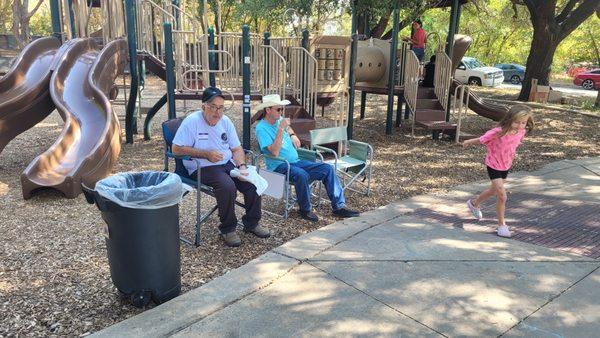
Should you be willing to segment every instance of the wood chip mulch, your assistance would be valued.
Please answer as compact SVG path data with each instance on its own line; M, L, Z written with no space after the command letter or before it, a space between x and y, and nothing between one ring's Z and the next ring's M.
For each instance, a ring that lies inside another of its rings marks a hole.
M61 132L63 123L56 111L41 123L13 140L0 155L0 304L0 336L84 336L142 312L120 297L110 278L103 232L103 222L95 206L87 204L82 196L69 201L53 191L44 191L27 201L22 198L19 177L30 161L50 146ZM487 179L482 161L485 153L483 147L462 148L448 141L434 141L423 131L417 131L417 137L411 137L408 121L402 128L394 128L392 136L385 135L386 97L369 95L365 120L358 120L359 103L357 99L354 139L370 142L375 148L372 195L368 197L353 193L347 194L348 206L359 211L371 210L397 200L425 193L442 193L453 186ZM321 220L315 225L302 220L295 213L286 221L265 214L263 222L272 230L272 237L264 241L239 231L244 245L237 249L226 248L218 237L216 216L211 218L202 235L203 245L199 248L181 245L183 293L197 287L294 238L335 221L327 205L317 212ZM599 125L600 119L582 115L538 109L535 113L537 128L520 148L514 166L515 171L534 170L550 162L600 155ZM135 144L124 144L115 172L138 170L161 170L163 166L163 147L159 125L167 116L164 109L155 117L153 141L143 141L142 136L136 136ZM465 132L480 136L495 123L471 113L463 123ZM184 233L190 235L194 217L195 196L189 195L181 205L181 223ZM162 94L164 84L149 78L143 106L151 106ZM239 126L241 122L241 106L238 102L228 114ZM332 120L319 118L318 126L331 126ZM198 106L198 102L187 102L186 109ZM116 111L122 115L122 107L115 107ZM182 102L178 102L179 107L184 110ZM265 201L267 208L273 202Z

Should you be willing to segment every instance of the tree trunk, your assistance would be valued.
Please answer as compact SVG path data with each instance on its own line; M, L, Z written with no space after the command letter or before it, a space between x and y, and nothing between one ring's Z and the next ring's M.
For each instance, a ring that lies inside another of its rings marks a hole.
M600 108L600 89L599 87L595 103L595 107L598 108Z
M549 5L538 5L535 11L530 11L531 19L534 32L529 55L527 59L525 77L518 100L524 101L528 100L531 88L531 80L535 78L540 85L548 85L550 72L555 51L560 41L558 38L558 28L554 21L554 4L550 3Z
M383 34L384 33L390 18L392 10L388 10L378 21L378 22L375 27L374 26L371 30L371 35L370 37L376 38L380 38Z
M557 47L564 38L565 38L600 7L600 0L570 0L562 7L557 16L557 0L547 0L543 1L533 0L523 0L529 11L534 32L529 56L527 60L525 77L523 85L518 99L522 101L528 100L531 87L531 79L536 78L540 85L548 85L552 62ZM515 4L518 0L510 0Z

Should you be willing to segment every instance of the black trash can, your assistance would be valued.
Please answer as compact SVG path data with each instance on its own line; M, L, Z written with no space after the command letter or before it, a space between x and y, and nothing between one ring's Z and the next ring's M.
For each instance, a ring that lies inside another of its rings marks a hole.
M107 225L106 241L111 277L114 284L123 295L129 298L132 304L138 307L146 306L152 300L158 305L179 295L181 288L180 251L179 232L179 206L184 190L179 176L165 172L130 172L113 175L97 182L94 191L84 186L85 199L90 203L95 203L101 212L102 217Z

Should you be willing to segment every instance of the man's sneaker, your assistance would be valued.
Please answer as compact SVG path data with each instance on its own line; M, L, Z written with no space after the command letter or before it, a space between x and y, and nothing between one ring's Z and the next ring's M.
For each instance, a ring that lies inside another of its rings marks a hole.
M333 214L336 216L344 218L355 217L359 216L360 215L359 212L342 207L342 208L334 210L333 209Z
M477 208L473 205L471 200L467 200L467 205L472 214L477 220L481 220L483 218L482 213L480 208Z
M245 232L254 234L256 236L260 238L267 238L271 235L269 230L261 225L257 225L252 229L248 230L244 229Z
M511 237L511 233L508 226L506 225L499 225L497 229L497 232L498 236L502 237L509 238Z
M241 240L235 231L230 232L225 234L221 234L221 236L225 242L227 246L232 247L239 247L241 244Z
M311 211L299 211L300 216L304 219L312 222L316 222L319 220L318 216Z

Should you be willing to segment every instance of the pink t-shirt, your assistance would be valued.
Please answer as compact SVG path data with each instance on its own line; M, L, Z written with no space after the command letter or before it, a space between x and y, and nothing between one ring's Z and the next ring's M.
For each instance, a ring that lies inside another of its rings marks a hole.
M485 164L490 167L497 170L505 171L510 169L518 146L519 146L526 132L525 129L519 131L513 135L507 134L501 137L497 137L497 133L501 132L501 127L495 127L487 132L479 138L480 143L485 145L487 148L487 152L485 160Z

